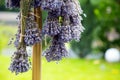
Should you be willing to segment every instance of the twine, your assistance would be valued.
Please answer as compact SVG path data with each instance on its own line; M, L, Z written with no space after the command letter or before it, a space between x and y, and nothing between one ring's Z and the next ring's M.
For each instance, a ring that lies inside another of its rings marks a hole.
M31 12L29 14L33 15L38 18L39 18L41 17Z
M20 34L20 41L18 42L22 42L22 40L25 36L26 35Z
M30 14L38 18L40 18L40 16L36 15L31 12L28 14ZM21 15L25 18L29 18L27 16Z

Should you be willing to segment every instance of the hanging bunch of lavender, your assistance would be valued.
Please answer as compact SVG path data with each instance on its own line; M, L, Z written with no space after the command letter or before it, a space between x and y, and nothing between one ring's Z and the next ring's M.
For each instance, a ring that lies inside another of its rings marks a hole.
M77 41L79 41L81 33L82 31L83 33L84 28L81 23L82 18L81 15L83 12L81 9L80 5L78 1L79 0L64 0L65 5L63 6L62 7L62 17L66 19L66 22L68 19L69 24L68 25L70 26L71 32L70 31L72 38L71 40L74 39Z
M25 34L24 41L26 45L27 46L31 46L39 42L41 42L41 37L42 37L40 29L39 30L37 23L33 20L35 20L35 16L34 15L30 15L27 19L26 17L26 25Z
M22 73L28 71L30 68L29 56L28 56L25 46L23 47L19 47L21 48L17 49L16 53L15 51L14 54L12 56L12 60L10 65L9 70L11 70L11 71L16 73L16 75L20 73Z
M62 58L67 56L67 50L66 50L64 42L59 41L58 35L54 36L51 42L51 45L50 46L43 54L46 58L48 62L53 61L58 61L62 59Z
M38 24L33 20L35 20L35 16L30 14L28 15L30 16L26 17L26 23L25 21L26 27L25 28L25 32L23 36L24 36L24 44L27 46L31 46L39 42L41 42L41 38L42 38L41 32L38 27ZM21 31L20 33L21 29L21 22L20 24L21 19L19 15L18 18L18 22L19 20L18 25L18 30L16 36L15 34L16 38L16 39L14 43L15 47L18 47L19 45L19 41L21 34L20 36Z
M78 0L44 0L44 1L41 6L43 10L49 11L48 12L48 16L44 24L43 28L43 32L44 34L52 37L52 39L50 47L44 52L44 56L46 57L47 61L58 61L60 60L67 55L68 55L67 51L64 44L67 42L68 42L74 39L74 40L79 41L81 34L82 31L83 33L84 28L81 23L82 19L81 15L83 12L81 8Z
M49 36L54 36L60 33L61 29L61 26L59 22L59 16L55 14L57 12L55 11L53 12L48 12L48 14L47 18L43 27L42 33Z
M30 3L28 0L22 0L20 3L21 11L20 12L20 16L18 18L19 20L18 31L16 35L16 39L14 43L15 43L16 50L12 56L11 60L12 58L11 63L9 69L10 70L15 73L17 74L25 72L29 70L30 68L30 63L28 54L26 50L26 46L27 46L24 40L25 39L25 35L26 31L25 32L27 25L27 21L28 17L27 19L29 13Z

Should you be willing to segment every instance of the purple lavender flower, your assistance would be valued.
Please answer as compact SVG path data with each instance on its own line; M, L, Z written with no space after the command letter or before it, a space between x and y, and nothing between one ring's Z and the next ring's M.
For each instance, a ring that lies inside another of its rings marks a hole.
M64 43L59 41L58 38L58 36L54 36L50 47L45 51L43 55L45 56L48 62L53 61L58 61L62 59L62 58L67 56L68 53L65 47L65 44Z
M9 70L17 75L17 74L21 73L26 72L30 69L30 65L29 58L27 57L29 57L25 48L26 47L22 47L18 49L16 50L18 51L14 52L14 55L13 53L11 63L9 69Z

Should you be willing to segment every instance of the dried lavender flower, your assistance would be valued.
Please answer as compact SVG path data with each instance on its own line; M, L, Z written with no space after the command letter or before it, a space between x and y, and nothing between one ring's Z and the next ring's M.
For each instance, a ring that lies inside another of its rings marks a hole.
M38 27L37 23L34 21L35 19L33 15L31 15L27 18L26 22L26 26L25 33L24 41L27 46L31 46L39 42L41 42L42 38L42 35L40 29Z
M22 47L18 49L16 50L18 51L14 52L14 54L12 56L12 60L10 65L9 70L17 75L17 74L21 73L26 72L30 69L30 66L29 57L25 48L26 47Z
M61 27L60 23L59 22L59 18L58 17L54 18L55 16L55 14L53 18L53 16L50 16L53 14L49 14L46 21L45 22L44 26L43 27L43 31L42 29L43 34L46 34L50 36L54 36L60 33Z
M53 40L52 41L51 45L43 54L46 58L48 62L53 61L58 61L62 59L62 58L67 56L68 54L67 49L66 51L65 44L64 43L59 41L58 38L58 36L54 36Z

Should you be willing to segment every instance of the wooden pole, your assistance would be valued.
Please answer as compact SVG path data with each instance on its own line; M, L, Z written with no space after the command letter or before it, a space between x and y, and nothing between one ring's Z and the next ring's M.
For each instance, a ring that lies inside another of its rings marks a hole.
M41 61L42 45L42 41L41 43L38 43L33 46L33 51L32 64L32 80L41 80L41 72L42 74L41 67L42 65L40 64L42 64ZM42 30L42 12L40 8L35 8L34 11L35 17L35 21L36 21L38 25L40 30Z

